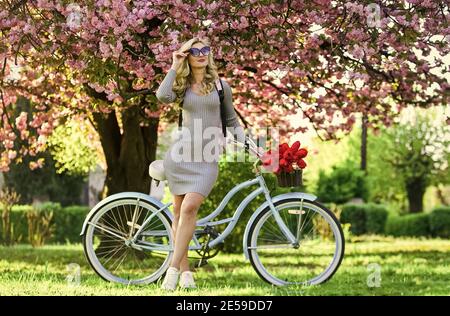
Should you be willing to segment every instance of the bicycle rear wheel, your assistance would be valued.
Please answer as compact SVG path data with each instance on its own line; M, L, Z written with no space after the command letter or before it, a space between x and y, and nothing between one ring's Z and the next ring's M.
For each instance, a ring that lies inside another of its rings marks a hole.
M145 201L132 198L126 198L112 201L99 209L89 220L83 239L84 252L91 266L99 276L108 281L126 284L146 284L157 281L165 272L169 265L172 253L171 249L173 244L170 218L163 212L157 212L158 207ZM135 245L131 245L129 241L137 230L150 216L154 217L147 223L137 240Z
M291 232L298 239L298 245L293 245L287 240L275 219L269 207L262 211L254 221L249 231L248 242L249 257L253 267L261 278L271 284L280 286L293 284L308 285L314 285L322 283L330 279L337 270L342 260L344 253L344 236L340 225L333 213L317 202L302 200L298 198L291 198L275 202L275 207Z

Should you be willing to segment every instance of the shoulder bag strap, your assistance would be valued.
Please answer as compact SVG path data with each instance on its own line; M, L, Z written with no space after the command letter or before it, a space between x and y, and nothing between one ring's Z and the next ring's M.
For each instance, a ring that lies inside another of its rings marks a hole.
M222 129L224 137L226 137L227 132L226 127L225 114L224 95L224 93L222 81L219 76L219 78L216 82L216 83L215 87L219 95L220 101L220 112L222 127ZM220 82L220 86L219 84Z
M181 132L182 126L182 119L183 121L182 114L182 108L183 100L182 100L179 106L180 107L178 119L178 128Z

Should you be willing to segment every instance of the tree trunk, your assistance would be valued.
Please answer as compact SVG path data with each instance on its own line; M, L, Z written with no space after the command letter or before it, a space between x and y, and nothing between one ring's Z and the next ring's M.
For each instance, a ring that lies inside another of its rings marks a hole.
M366 113L363 113L363 115L361 125L361 141L360 156L360 169L366 173L367 175L367 129L368 117Z
M437 185L436 188L436 195L439 201L442 205L448 206L450 203L447 196L446 195L443 191L442 187L439 185Z
M150 190L151 179L148 173L148 167L151 162L155 160L158 134L157 134L159 119L155 118L145 119L147 126L139 126L144 120L139 111L139 107L135 106L123 110L121 113L122 123L122 134L118 123L115 110L109 113L93 113L94 124L96 129L99 134L106 161L107 167L105 183L106 193L102 198L118 193L128 191L138 192L149 194ZM105 235L102 240L96 251L100 251L99 256L105 247L122 247L122 242ZM124 215L124 219L132 218L132 209L127 208L122 211L130 213ZM123 252L117 252L113 257L120 258ZM114 227L114 223L108 223L109 219L105 217L108 226ZM138 258L142 254L138 252L137 254Z
M158 134L157 134L159 119L155 118L148 119L147 126L139 126L143 120L138 107L136 106L122 110L122 118L123 134L120 130L115 111L107 114L101 113L93 113L94 120L96 129L99 134L107 165L107 173L105 181L105 185L107 190L107 196L117 193L128 191L140 192L148 194L150 190L151 179L148 174L148 167L151 162L155 160Z
M424 179L420 178L413 178L406 183L406 188L409 207L409 213L418 213L423 211L423 200L426 189L426 184Z

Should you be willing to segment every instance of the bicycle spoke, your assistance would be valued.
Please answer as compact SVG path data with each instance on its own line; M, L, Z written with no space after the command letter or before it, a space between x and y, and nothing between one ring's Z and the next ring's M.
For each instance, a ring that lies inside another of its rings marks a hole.
M292 248L292 245L288 244L277 244L275 245L259 245L256 247L249 247L249 249L277 249Z
M113 259L116 254L121 250L125 248L125 246L123 245L119 246L121 247L117 247L117 250L108 257L108 260L107 260L102 264L105 265L112 259Z
M114 236L122 240L126 240L126 238L117 234L114 232L113 232L106 228L99 225L94 224L90 222L88 222L89 225L94 226L94 227L99 229L102 230L110 235Z

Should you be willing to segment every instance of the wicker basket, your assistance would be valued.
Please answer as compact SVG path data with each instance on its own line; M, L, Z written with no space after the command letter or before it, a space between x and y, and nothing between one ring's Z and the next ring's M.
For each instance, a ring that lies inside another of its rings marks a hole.
M278 186L283 187L292 187L301 186L302 184L302 169L294 170L294 171L289 173L283 172L279 172L281 173L277 174L277 178Z

